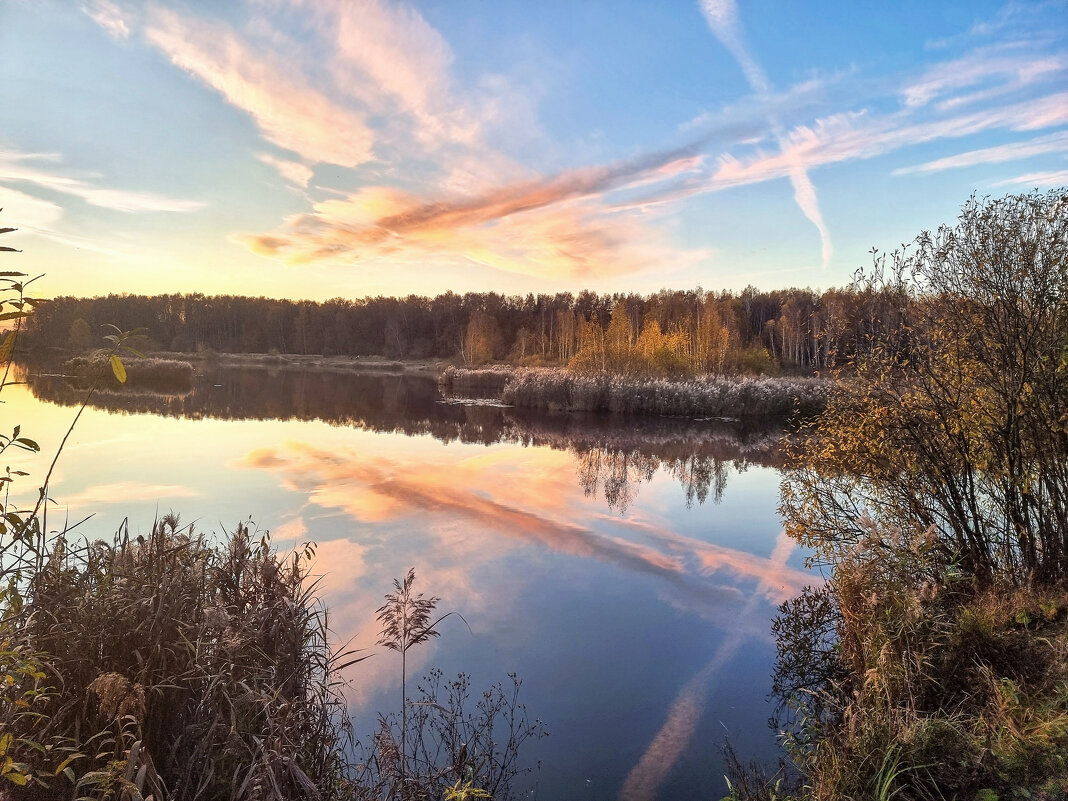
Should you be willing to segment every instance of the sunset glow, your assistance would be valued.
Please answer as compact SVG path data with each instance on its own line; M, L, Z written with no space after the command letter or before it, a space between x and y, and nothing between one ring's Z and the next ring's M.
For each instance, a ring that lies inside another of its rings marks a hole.
M970 193L997 194L1065 184L1068 149L1068 14L1063 3L896 4L892 8L699 0L665 3L398 3L385 0L286 0L234 3L86 0L80 3L6 1L0 9L0 93L5 123L0 132L0 224L17 227L18 270L45 274L41 294L200 292L315 299L456 292L654 291L662 287L720 289L842 286L874 246L890 249L922 229L952 220Z

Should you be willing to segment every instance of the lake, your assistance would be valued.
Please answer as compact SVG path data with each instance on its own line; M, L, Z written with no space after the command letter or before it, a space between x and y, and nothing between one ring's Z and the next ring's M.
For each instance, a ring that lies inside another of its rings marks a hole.
M625 799L719 798L725 791L720 747L728 736L743 758L776 758L768 695L775 647L768 630L776 605L814 581L778 519L778 428L720 422L533 413L462 399L444 400L430 376L216 367L203 369L190 393L97 392L74 429L51 482L48 527L76 524L83 537L109 539L125 519L132 535L149 531L156 516L173 511L200 530L219 531L250 519L283 550L309 540L317 543L316 564L336 637L375 655L349 670L351 706L358 734L373 732L377 713L399 709L399 655L378 647L375 613L395 579L415 567L417 590L442 598L438 610L459 612L441 623L441 636L408 652L410 678L437 666L448 676L465 671L476 691L516 672L522 679L521 701L550 729L550 737L523 746L524 761L541 766L515 783L517 796L544 799ZM43 454L9 462L32 473L20 486L36 487L85 394L58 376L30 373L27 385L5 388L6 420L43 444Z

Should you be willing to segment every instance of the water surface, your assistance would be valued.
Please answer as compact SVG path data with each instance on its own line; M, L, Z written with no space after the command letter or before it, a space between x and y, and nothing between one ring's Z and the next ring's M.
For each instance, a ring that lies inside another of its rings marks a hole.
M375 611L393 581L414 565L419 589L442 598L441 609L463 614L445 621L440 638L409 652L410 675L435 667L470 673L476 689L518 672L529 713L547 722L551 736L526 747L524 757L542 766L518 785L527 797L547 799L641 799L721 796L725 790L718 747L727 735L745 756L775 757L767 698L774 647L767 630L776 605L812 580L778 520L777 429L692 421L535 414L468 402L443 402L431 377L233 368L207 369L188 394L97 392L76 426L51 483L50 528L93 516L78 528L88 538L109 537L126 518L132 533L148 532L156 515L173 510L202 529L220 531L250 518L283 548L314 539L333 630L376 656L353 667L351 700L358 730L371 732L376 713L399 705L399 658L376 647ZM6 418L43 443L45 454L19 463L38 481L85 393L58 376L30 374L28 387L5 388Z

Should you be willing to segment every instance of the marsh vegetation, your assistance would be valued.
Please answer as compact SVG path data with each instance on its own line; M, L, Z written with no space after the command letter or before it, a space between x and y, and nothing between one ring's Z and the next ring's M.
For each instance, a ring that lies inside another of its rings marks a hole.
M560 411L599 412L633 415L652 415L697 418L785 418L810 415L822 409L830 390L830 383L820 378L788 377L705 377L679 381L666 379L578 373L569 370L538 368L472 370L450 367L441 376L440 383L443 393L473 394L492 393L511 406Z
M67 375L78 379L82 389L88 386L96 386L112 390L122 387L136 387L165 392L178 392L191 390L194 377L194 366L189 362L183 360L145 357L127 358L124 364L124 379L121 383L115 378L109 357L104 352L91 355L74 357L64 362L63 369Z

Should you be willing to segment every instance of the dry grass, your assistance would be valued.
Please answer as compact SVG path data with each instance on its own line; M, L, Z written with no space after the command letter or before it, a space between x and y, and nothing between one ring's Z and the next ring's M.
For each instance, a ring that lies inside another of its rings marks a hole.
M520 744L545 732L518 701L519 681L513 675L511 692L496 684L471 701L466 676L446 683L436 671L419 686L417 702L406 699L403 715L381 717L378 733L360 750L340 688L339 671L367 656L332 651L325 612L307 568L313 547L283 558L245 525L220 538L199 535L170 515L157 523L147 538L120 533L113 541L73 545L66 539L29 538L25 548L8 552L2 577L13 579L7 590L0 584L0 799L51 801L76 797L99 801L221 801L232 799L275 801L366 799L441 799L445 789L473 780L502 800L511 797L511 780L523 771L518 762ZM30 777L24 788L13 782Z
M876 536L873 529L868 548L842 554L829 585L784 606L774 628L780 645L775 688L789 710L786 729L789 752L808 780L804 799L872 798L888 792L901 799L975 798L983 789L1007 798L1020 791L1045 799L1068 797L1068 593L1062 588L987 587L979 592L923 531Z
M494 397L500 396L506 386L520 371L515 368L505 367L474 369L459 368L452 366L448 366L439 377L439 388L443 395L486 393Z
M348 717L333 677L335 659L329 647L325 608L317 601L302 555L282 559L242 525L218 545L167 517L145 538L131 539L124 533L111 544L100 542L72 548L61 538L26 584L19 605L5 610L3 639L37 653L42 676L36 684L52 688L34 700L33 715L9 715L5 724L23 740L75 748L82 756L67 764L84 792L95 798L120 797L119 784L156 774L156 799L260 799L343 798L352 790L346 783ZM25 797L45 799L71 797L70 777L60 774ZM62 753L37 755L44 774L54 771Z
M680 381L603 375L584 375L561 369L534 369L497 368L478 370L450 368L442 374L439 385L444 394L486 392L497 395L507 404L539 409L694 417L787 417L795 414L810 415L820 411L826 402L830 388L829 382L816 378L780 377L705 377Z
M150 388L166 391L187 391L192 388L195 372L191 362L171 359L153 358L129 358L123 360L127 375L126 386ZM121 386L113 374L109 359L105 357L74 357L64 364L64 369L68 375L101 383L103 386L115 388Z

